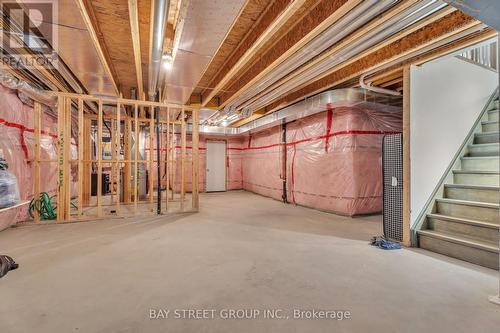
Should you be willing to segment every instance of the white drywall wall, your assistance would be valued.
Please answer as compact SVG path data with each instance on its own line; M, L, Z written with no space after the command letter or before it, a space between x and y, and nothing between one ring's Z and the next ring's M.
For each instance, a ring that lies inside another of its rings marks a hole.
M411 221L413 225L428 199L469 132L486 103L498 84L498 74L454 57L450 57L428 63L420 67L412 66L410 74L410 140L411 176Z

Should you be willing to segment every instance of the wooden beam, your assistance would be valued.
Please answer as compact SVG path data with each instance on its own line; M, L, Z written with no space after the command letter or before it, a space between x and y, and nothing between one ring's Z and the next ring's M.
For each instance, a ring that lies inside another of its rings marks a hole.
M98 115L97 126L98 130L97 137L97 164L98 168L97 177L97 216L100 217L102 216L102 136L103 114L103 103L99 100L98 107Z
M166 157L165 162L166 168L165 172L166 176L166 207L165 205L166 212L168 212L169 206L169 198L170 176L171 165L170 160L171 156L170 149L170 123L169 125L170 119L170 110L171 109L167 108L167 114L166 135Z
M58 135L58 151L57 155L58 163L58 180L57 221L60 222L64 220L64 207L65 191L64 193L65 185L65 167L66 163L64 151L64 143L66 139L65 136L65 115L65 98L61 96L58 99L57 109L58 115L57 119Z
M393 17L408 9L421 0L411 0L400 3L370 22L336 44L331 47L320 55L283 78L279 80L241 105L245 107L289 81L297 77L303 76L303 74L317 66L322 62L333 57L339 52L363 37L369 32L381 25ZM401 31L364 52L350 59L351 63L356 58L362 57L368 53L373 52L419 29L424 26L441 18L457 10L451 7L440 11L417 23Z
M135 215L137 213L138 197L138 189L139 181L138 176L139 178L138 165L139 143L139 128L138 115L139 109L138 111L138 106L136 103L134 110L134 130L135 134L134 151L134 211Z
M221 107L225 106L235 100L239 95L252 86L273 70L280 64L324 31L357 5L363 0L349 0L337 8L337 2L331 1L323 1L317 6L311 9L310 14L292 28L283 38L284 42L276 44L274 48L263 54L261 60L226 90L231 91L230 96L222 96ZM208 101L204 99L204 103Z
M248 63L259 51L274 35L277 32L293 17L306 1L307 0L293 0L288 6L277 18L259 37L253 44L229 70L209 93L202 101L202 105L206 106L212 99L229 81L229 80L248 64Z
M92 157L92 147L91 143L92 139L91 134L91 127L92 119L87 115L89 114L84 114L83 133L84 133L82 151L83 149L83 159L86 161L90 160ZM82 203L84 206L88 206L90 202L91 194L90 188L91 186L91 162L85 162L84 161L83 168L82 178L83 186L83 196Z
M143 96L144 93L143 84L142 62L141 57L140 36L139 23L138 13L137 0L128 0L128 5L130 20L131 35L133 46L135 67L137 79L138 96Z
M199 115L198 110L194 110L192 117L192 208L197 211L199 210Z
M124 199L124 203L129 203L131 200L131 174L132 176L131 167L131 137L132 121L130 117L127 117L124 121L124 160L125 160L130 162L124 162L123 183Z
M185 194L186 188L185 186L186 182L185 174L186 174L185 169L186 163L186 124L184 108L183 108L181 112L181 122L182 120L181 129L181 191L180 195L181 203L181 211L184 211Z
M297 87L295 91L273 102L267 106L271 112L277 109L295 102L307 96L311 96L324 90L356 77L362 74L376 69L409 56L422 50L461 33L473 32L480 24L480 23L457 11L456 11L443 18L408 35L387 45L387 42L383 42L384 46L374 52L366 51L359 55L337 66L317 77L314 82L309 82Z
M65 121L64 125L66 126L66 139L64 142L64 151L66 164L65 167L65 185L64 216L64 221L71 221L71 216L70 212L71 208L71 192L72 188L71 175L71 143L72 137L71 133L72 123L72 103L71 99L67 98L65 106Z
M107 60L110 58L105 47L105 43L102 34L99 29L98 25L93 12L92 5L89 0L75 0L76 3L79 9L86 27L99 58L102 65L105 71L109 76L114 89L117 94L119 93L117 82L116 83L117 78L116 74L112 68L112 62Z
M41 172L40 168L41 150L40 140L41 138L41 116L42 112L40 103L35 101L34 104L34 127L35 141L34 150L35 154L34 167L34 193L33 198L36 200L39 196L41 191L40 186L40 182ZM39 223L40 219L39 213L35 208L34 217L34 221Z
M118 160L121 160L121 105L119 102L117 105L116 133L116 137L114 143L114 149L116 150L115 155ZM117 177L116 182L116 197L117 195L116 204L116 211L118 215L120 213L121 193L122 171L121 173L122 168L122 164L123 163L119 162L115 164L116 166L116 173Z
M410 199L411 187L411 180L410 173L411 175L410 156L410 118L411 114L410 105L410 66L405 66L403 69L403 241L403 245L410 246L410 235L411 213L411 203Z
M149 133L149 148L150 148L149 152L148 175L149 200L151 204L154 202L153 192L153 157L155 152L154 145L154 139L155 135L154 126L155 126L154 121L154 108L150 108ZM162 198L158 198L159 201ZM160 177L160 175L156 176Z
M84 184L83 180L84 170L84 152L85 148L84 139L84 119L83 100L78 98L78 179L78 217L81 217L83 214L83 208L84 196L83 192ZM86 134L89 135L88 131Z

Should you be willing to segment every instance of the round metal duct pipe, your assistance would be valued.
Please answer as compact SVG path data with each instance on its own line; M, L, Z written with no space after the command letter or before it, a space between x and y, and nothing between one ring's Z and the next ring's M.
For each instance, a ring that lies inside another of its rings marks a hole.
M151 17L153 18L152 27L152 36L150 50L150 58L148 74L148 90L149 96L153 99L157 89L159 75L161 66L163 51L163 47L167 22L169 4L169 0L153 0L151 10Z

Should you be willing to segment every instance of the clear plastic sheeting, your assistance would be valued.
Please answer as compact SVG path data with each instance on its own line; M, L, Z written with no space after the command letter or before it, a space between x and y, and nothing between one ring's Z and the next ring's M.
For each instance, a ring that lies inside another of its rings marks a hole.
M17 182L17 178L11 173L7 169L6 163L5 165L5 169L2 165L3 160L0 159L0 209L3 208L10 207L16 205L19 201L19 191Z
M281 153L282 145L280 145L280 127L275 127L245 138L243 145L243 164L242 169L243 185L243 189L269 197L280 200L283 193L283 184L281 172L282 166Z
M33 108L23 103L15 91L0 84L0 154L8 163L10 172L16 177L18 183L20 200L30 200L33 196L33 176L34 166L32 162L34 155L34 115ZM57 120L44 111L41 118L41 126L42 134L40 140L41 160L57 160ZM57 163L41 163L41 189L52 195L56 194L57 184ZM25 220L27 216L27 204L0 213L0 230L19 221ZM72 145L72 155L76 150L76 146Z
M283 194L283 180L286 176L287 199L290 203L350 216L361 214L376 213L382 211L382 176L381 165L382 139L385 134L399 133L402 129L402 116L399 97L386 96L357 89L345 89L338 91L327 92L309 100L279 111L283 114L274 116L286 122L286 144L280 143L283 129L280 125L268 128L264 125L265 130L252 134L245 139L242 149L243 155L242 177L244 189L269 197L280 200ZM282 150L286 148L286 162ZM286 175L281 173L286 164Z
M382 172L381 165L382 139L385 134L401 132L402 121L400 112L376 111L365 106L342 106L292 123L287 126L287 193L289 202L309 207L351 216L362 214L376 213L382 211Z

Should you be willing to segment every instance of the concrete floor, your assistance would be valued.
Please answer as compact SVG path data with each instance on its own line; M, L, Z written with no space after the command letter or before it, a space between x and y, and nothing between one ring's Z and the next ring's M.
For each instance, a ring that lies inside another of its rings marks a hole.
M0 253L12 255L21 266L0 279L0 332L309 332L497 332L500 325L500 307L487 302L487 296L498 292L498 272L417 249L385 251L367 245L370 236L381 234L381 216L374 216L352 219L292 206L245 192L203 194L201 212L196 214L136 219L121 219L60 225L17 227L0 232ZM221 319L223 309L283 309L276 314L290 317L282 319L264 319L261 311L257 319ZM293 319L293 309L345 310L351 312L351 319L340 321L329 319ZM215 319L174 319L174 309L215 309ZM170 309L169 319L149 319L150 309Z

